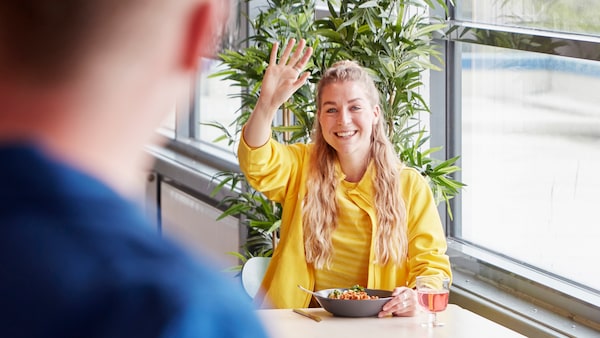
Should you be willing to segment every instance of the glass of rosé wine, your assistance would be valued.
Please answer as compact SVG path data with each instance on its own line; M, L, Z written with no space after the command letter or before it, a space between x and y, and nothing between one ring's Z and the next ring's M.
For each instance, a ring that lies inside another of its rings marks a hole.
M416 279L416 288L418 297L418 301L423 310L428 313L428 322L421 325L431 327L442 326L445 325L437 320L437 313L445 310L447 306L449 298L449 291L450 279L447 277L439 275L431 275L429 276L418 276Z

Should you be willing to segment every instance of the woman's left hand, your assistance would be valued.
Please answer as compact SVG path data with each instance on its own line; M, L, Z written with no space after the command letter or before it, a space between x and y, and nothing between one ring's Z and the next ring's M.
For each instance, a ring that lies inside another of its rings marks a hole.
M392 296L393 298L384 305L382 311L378 315L378 317L385 317L390 315L397 316L402 316L407 317L416 315L418 310L417 294L415 290L405 287L398 287L393 290Z

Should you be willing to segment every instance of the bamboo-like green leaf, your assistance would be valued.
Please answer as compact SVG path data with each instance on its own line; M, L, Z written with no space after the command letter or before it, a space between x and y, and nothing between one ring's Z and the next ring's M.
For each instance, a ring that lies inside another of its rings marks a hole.
M343 29L344 28L351 26L356 23L359 19L359 17L350 17L352 18L348 19L345 21L340 25L339 26L337 30L339 31Z
M233 216L244 212L245 211L250 210L250 207L245 205L238 204L232 206L226 210L220 215L217 218L217 220L220 220L228 216Z
M234 256L238 258L243 262L244 262L248 259L240 253L239 252L231 251L230 251L226 253L233 256Z
M376 1L374 1L370 0L372 1L367 1L362 3L357 7L359 8L371 8L378 7L378 2Z
M268 230L268 232L273 232L280 228L281 224L281 220L276 220L278 221L273 222L271 227Z
M227 178L223 180L211 191L210 196L211 197L215 197L218 192L222 190L225 185L227 185L227 183L231 182L232 178Z

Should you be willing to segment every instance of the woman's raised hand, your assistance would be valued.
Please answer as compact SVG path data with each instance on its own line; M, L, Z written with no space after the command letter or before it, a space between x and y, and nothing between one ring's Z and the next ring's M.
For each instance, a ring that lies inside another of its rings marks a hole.
M303 38L298 42L297 47L295 39L290 39L281 56L279 62L277 62L278 43L274 44L270 55L269 64L264 75L259 100L257 104L260 108L271 112L275 111L297 91L305 82L310 74L307 72L302 72L312 54L312 47L306 47L306 42Z
M279 107L291 97L305 82L310 74L303 71L312 53L312 48L306 46L305 40L300 40L294 51L295 40L291 39L285 48L278 63L277 61L278 43L274 44L270 55L269 64L264 75L260 95L254 110L245 125L243 137L247 144L251 147L258 147L263 145L268 141L271 136L271 126L274 117Z

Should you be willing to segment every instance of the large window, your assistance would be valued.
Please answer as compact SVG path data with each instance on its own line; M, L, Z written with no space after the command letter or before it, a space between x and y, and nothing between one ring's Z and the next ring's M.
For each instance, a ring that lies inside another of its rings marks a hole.
M230 125L234 120L241 104L241 100L238 95L241 88L232 85L229 81L218 78L211 77L212 74L221 71L218 60L210 59L212 60L205 59L203 62L204 68L199 72L196 90L197 99L194 111L195 121L193 132L197 139L204 143L225 151L230 151L234 148L223 140L218 140L225 132L219 128L225 128L231 134L235 133L234 127Z
M459 20L470 21L487 24L494 24L509 27L522 27L544 29L559 32L593 34L600 34L600 23L597 18L600 11L600 2L593 0L464 0L455 1L457 10L456 15Z
M600 314L600 266L595 261L600 232L597 207L600 203L600 175L600 95L596 94L600 86L600 25L595 17L600 11L600 2L593 0L458 0L454 11L453 32L447 42L447 118L445 122L449 155L461 155L461 181L468 185L454 203L456 218L447 220L450 237L472 254L481 257L486 266L492 266L499 262L510 262L509 274L495 282L524 294L531 284L537 284L558 292L536 294L540 301L562 309L565 316L595 318ZM584 312L575 310L575 303L589 305ZM477 274L480 268L462 266ZM512 280L512 275L521 275L522 279ZM564 303L569 299L574 299L573 304Z
M234 95L239 92L239 88L220 78L211 77L214 74L222 70L219 66L220 62L216 59L202 58L199 63L199 68L192 85L192 99L186 97L174 104L173 109L163 122L159 131L165 136L182 141L196 141L209 147L229 149L226 142L221 142L217 139L224 133L214 125L218 124L231 131L229 124L234 120L237 110L241 103L239 98Z
M600 183L600 95L595 94L600 86L600 64L578 59L524 52L480 45L458 44L462 53L461 89L462 167L463 179L468 185L462 195L462 230L457 236L469 241L600 291L600 264L590 264L589 258L597 256L597 243L600 238L600 222L596 219L600 196L598 189Z

